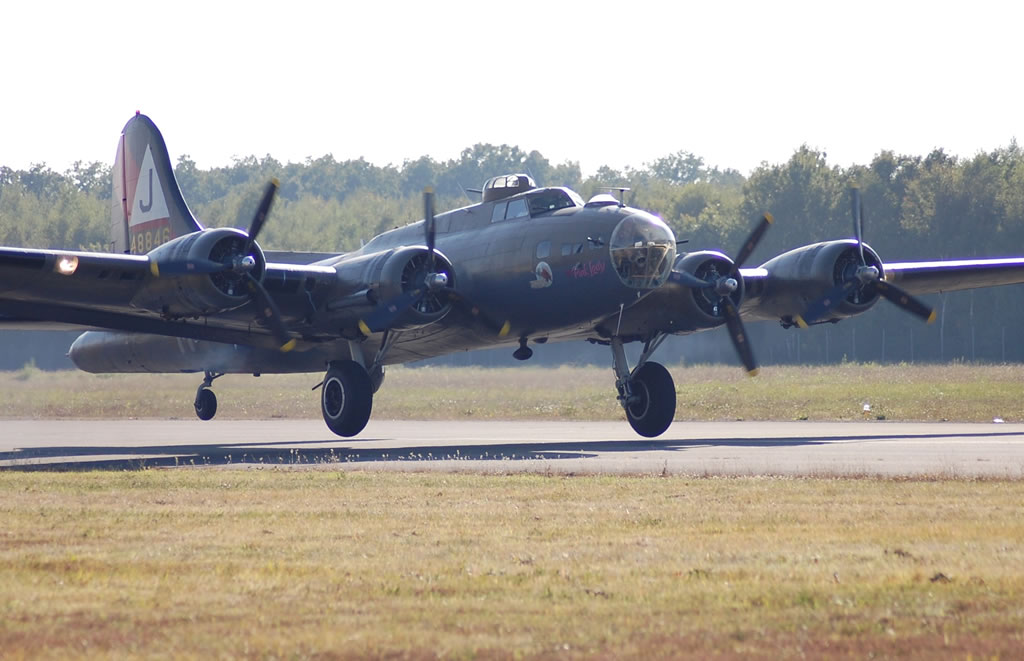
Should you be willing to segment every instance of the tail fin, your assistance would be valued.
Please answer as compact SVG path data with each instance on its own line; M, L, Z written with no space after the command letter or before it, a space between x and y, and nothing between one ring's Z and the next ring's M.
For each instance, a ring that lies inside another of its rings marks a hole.
M157 127L147 116L137 113L123 128L113 170L112 217L111 236L114 252L143 254L172 239L203 229L192 214L184 200L174 176L166 145Z

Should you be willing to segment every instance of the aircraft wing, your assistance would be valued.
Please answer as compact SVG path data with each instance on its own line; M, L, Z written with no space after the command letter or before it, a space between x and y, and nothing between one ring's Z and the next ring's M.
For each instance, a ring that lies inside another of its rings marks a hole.
M1024 258L1006 258L1002 259L981 259L891 263L884 264L885 279L914 295L952 291L1019 283L1024 282Z
M826 250L841 251L856 243L849 241L836 241L806 246L779 256L759 267L740 269L745 287L745 295L741 310L746 320L786 320L806 313L809 302L826 300L833 285L833 255L824 254ZM885 282L912 296L1013 284L1024 283L1024 257L883 263L879 260L874 263L881 264Z
M277 344L266 327L255 322L257 310L251 301L231 311L194 318L171 319L137 304L155 280L148 256L122 254L0 248L0 328L22 328L29 326L58 329L60 325L111 329L276 348ZM267 263L263 284L281 310L289 327L302 333L301 319L312 313L313 301L301 285L310 277L317 283L334 283L337 273L333 267Z

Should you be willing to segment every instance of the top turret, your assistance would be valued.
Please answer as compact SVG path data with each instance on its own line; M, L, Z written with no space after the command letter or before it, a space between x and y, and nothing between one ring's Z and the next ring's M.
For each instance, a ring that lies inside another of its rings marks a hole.
M512 174L494 177L488 180L483 187L482 202L491 202L495 201L534 189L536 185L533 179L529 176L525 174Z

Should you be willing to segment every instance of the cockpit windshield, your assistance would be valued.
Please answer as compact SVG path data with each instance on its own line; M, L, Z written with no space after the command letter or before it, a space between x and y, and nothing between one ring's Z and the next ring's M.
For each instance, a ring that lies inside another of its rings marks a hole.
M659 287L666 281L671 271L676 252L674 235L669 227L657 217L642 212L638 212L622 220L616 227L612 234L609 247L612 262L622 282L628 286L640 289L647 289Z
M534 217L561 209L566 208L583 206L583 201L577 194L567 189L557 188L550 188L535 193L528 196L530 215Z

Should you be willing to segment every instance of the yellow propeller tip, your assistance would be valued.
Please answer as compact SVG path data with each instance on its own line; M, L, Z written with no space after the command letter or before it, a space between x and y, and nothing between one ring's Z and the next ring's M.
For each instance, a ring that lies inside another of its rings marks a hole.
M806 329L809 327L805 320L800 315L794 316L794 320L797 326L802 329Z
M285 353L290 351L294 349L297 345L297 341L294 337L280 347L280 351Z
M278 187L281 185L280 184L279 180L275 177L270 180L274 187Z
M764 219L770 224L774 224L774 219L771 213L766 212L764 215Z
M150 261L150 270L154 277L159 277L159 269L158 265L156 261Z
M937 318L937 313L935 309L932 309L929 316L927 319L926 323L932 324Z
M432 186L426 186L424 189L424 193L429 194L433 194L434 190Z
M752 378L757 376L759 373L759 368L753 368L755 369L748 371L748 376Z
M363 320L359 320L358 323L359 330L365 335L368 336L372 334L371 330L368 326Z
M510 327L510 323L507 319L504 324L501 328L499 332L499 337L504 337L508 335L510 331L511 325Z

